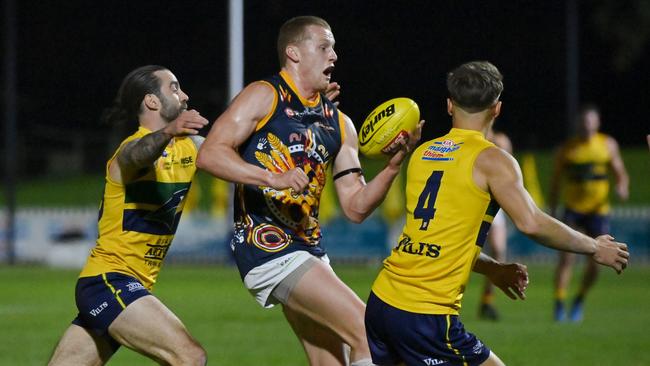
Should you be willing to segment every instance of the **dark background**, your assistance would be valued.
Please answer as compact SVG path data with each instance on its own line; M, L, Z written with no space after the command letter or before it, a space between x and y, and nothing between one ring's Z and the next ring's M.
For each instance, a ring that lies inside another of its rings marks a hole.
M417 101L426 124L423 139L446 132L451 125L445 111L446 73L460 63L481 58L495 63L504 75L503 109L495 127L511 135L515 149L551 149L570 133L566 102L566 4L562 1L245 1L245 83L249 83L279 70L274 42L280 25L291 16L310 14L324 17L332 26L339 58L333 78L343 86L339 106L359 125L371 109L388 98L407 96ZM145 64L162 64L175 72L184 91L190 95L190 104L212 122L227 105L227 1L126 1L96 2L73 0L54 2L16 0L17 45L18 173L22 176L78 172L101 172L107 157L127 132L99 123L103 109L110 105L122 78L132 69ZM645 134L650 132L649 75L650 0L584 1L579 4L579 102L591 101L602 107L603 131L614 136L623 147L645 145Z

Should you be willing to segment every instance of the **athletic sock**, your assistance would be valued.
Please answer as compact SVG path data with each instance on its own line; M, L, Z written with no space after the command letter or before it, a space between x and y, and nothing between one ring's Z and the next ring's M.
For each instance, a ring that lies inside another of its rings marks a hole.
M349 365L351 366L373 366L375 365L370 358L364 358L366 359L361 359L353 362Z
M485 293L482 295L481 302L483 304L492 304L494 297L495 296L491 293Z

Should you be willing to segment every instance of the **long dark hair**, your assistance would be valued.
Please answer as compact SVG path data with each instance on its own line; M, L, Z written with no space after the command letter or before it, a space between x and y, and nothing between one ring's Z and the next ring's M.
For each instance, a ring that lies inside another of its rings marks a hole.
M161 98L160 87L160 79L154 73L161 70L167 70L167 68L159 65L146 65L138 68L130 72L123 80L115 98L112 106L103 113L102 120L112 126L122 126L127 122L136 120L141 111L141 106L144 96L148 94L154 94Z

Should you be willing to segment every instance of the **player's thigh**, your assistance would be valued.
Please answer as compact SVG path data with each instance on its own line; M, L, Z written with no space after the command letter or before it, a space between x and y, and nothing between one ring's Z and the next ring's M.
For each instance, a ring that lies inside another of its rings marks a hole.
M342 365L346 364L343 342L333 331L318 323L312 320L308 317L292 310L288 306L283 306L283 312L294 332L299 339L307 355L310 365Z
M363 322L365 309L365 304L351 289L340 280L329 266L321 261L317 261L302 277L292 289L286 305L292 310L307 316L317 322L333 330L348 343L354 338L365 337L365 330Z
M71 324L65 332L56 347L48 364L49 366L62 365L104 365L110 358L114 352L114 350L105 337L95 336L86 329L75 324Z
M109 334L120 343L130 348L162 360L167 360L190 349L199 347L197 342L192 338L178 317L152 294L138 299L125 308L109 327Z

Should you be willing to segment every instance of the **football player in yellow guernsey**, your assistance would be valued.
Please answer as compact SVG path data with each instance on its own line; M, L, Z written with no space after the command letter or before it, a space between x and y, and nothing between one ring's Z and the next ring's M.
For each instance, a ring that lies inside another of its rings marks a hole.
M627 200L629 179L615 139L599 132L600 122L600 113L596 105L584 105L578 114L577 135L564 143L561 147L556 157L550 192L550 207L552 214L556 214L560 185L564 183L564 213L563 222L591 237L609 232L609 189L609 172L613 173L615 180L615 190L621 200ZM576 257L571 253L561 253L555 276L555 296L554 319L558 321L564 321L566 316L564 306L566 290L571 278L571 269ZM577 295L573 301L569 314L570 320L576 322L581 321L583 316L583 300L598 276L598 265L591 260L587 260L581 285Z
M98 239L77 282L75 296L79 313L61 338L48 365L104 365L122 344L165 365L206 365L206 354L200 344L192 338L187 329L171 310L150 293L175 233L187 193L196 170L195 162L198 149L203 140L197 132L209 123L196 111L187 109L188 96L183 92L174 74L162 66L149 65L138 68L127 75L122 83L108 118L112 123L139 122L138 130L124 140L106 165L106 180L103 199L99 208Z
M593 239L572 229L541 211L524 188L519 166L512 156L485 139L485 135L501 111L502 76L496 67L487 61L465 63L448 74L447 83L448 91L447 110L452 119L452 128L448 134L424 143L413 152L407 169L406 203L406 223L401 237L384 264L373 286L367 303L366 326L373 362L380 365L504 365L502 361L472 334L466 331L459 319L462 298L471 270L484 273L500 287L500 266L486 261L480 253L492 220L501 205L517 228L536 241L552 248L588 254L598 263L612 267L619 273L626 267L628 257L627 246L606 235ZM522 274L521 283L504 289L522 297L526 279Z

